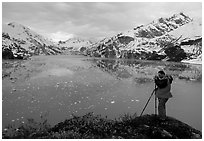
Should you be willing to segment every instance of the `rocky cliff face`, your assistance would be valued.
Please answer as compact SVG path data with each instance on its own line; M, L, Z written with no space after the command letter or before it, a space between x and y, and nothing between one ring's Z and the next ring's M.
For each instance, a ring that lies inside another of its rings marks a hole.
M61 50L52 42L42 36L38 34L26 27L20 24L16 23L10 23L7 25L3 25L2 30L2 57L5 58L11 59L15 58L22 59L32 55L48 55L61 53Z
M202 44L202 36L201 32L202 24L181 13L176 14L169 18L161 18L150 23L146 25L137 26L132 30L126 32L120 33L110 38L106 38L91 46L91 49L87 49L87 54L91 56L109 58L126 58L130 59L132 58L136 59L159 60L180 61L186 59L190 59L198 57L202 52L201 48ZM171 50L175 52L175 54L170 54Z

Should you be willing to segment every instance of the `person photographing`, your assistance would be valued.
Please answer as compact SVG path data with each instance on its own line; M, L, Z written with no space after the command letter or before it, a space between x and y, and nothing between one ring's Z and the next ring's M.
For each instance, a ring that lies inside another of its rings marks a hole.
M171 86L173 79L171 75L166 75L164 71L161 70L157 72L159 73L154 77L154 81L157 87L155 90L155 93L156 99L157 97L159 102L158 107L158 112L159 116L165 117L166 115L166 103L168 100L168 99L172 97L171 90Z

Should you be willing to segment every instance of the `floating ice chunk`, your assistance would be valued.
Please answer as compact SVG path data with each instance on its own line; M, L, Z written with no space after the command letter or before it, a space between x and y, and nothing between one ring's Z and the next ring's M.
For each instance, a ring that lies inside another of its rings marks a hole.
M139 100L134 100L137 102L139 102Z
M104 108L106 110L109 108Z
M93 107L94 107L94 105L90 105L87 109L89 109Z
M14 89L13 87L12 91L16 91L15 87Z
M58 82L55 86L55 87L59 87L59 83Z
M4 127L4 131L7 131L9 129L5 128Z
M114 104L115 102L116 101L111 101L111 104Z
M15 122L15 120L10 120L13 122Z
M194 78L189 79L192 81L196 81L196 79Z

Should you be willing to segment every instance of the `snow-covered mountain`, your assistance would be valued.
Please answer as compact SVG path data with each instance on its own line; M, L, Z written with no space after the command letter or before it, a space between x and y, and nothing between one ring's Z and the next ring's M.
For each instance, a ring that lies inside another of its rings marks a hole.
M80 38L78 38L74 37L76 38L71 38L65 41L59 41L58 45L60 46L63 51L73 51L82 52L88 48L92 43L91 41L82 39Z
M2 57L5 58L23 58L32 55L37 55L44 54L46 55L62 53L59 47L51 41L48 39L47 39L41 35L22 25L14 22L8 24L6 24L2 26Z
M161 18L150 23L146 25L142 25L138 26L131 30L124 32L118 34L110 38L106 38L100 41L95 44L91 45L91 49L87 50L87 54L91 56L110 58L129 58L142 59L159 60L163 59L173 61L180 61L184 59L191 59L199 56L202 52L201 42L202 40L202 23L190 18L183 13L179 13L174 15L169 18ZM170 54L171 51L175 51L175 54Z
M57 54L68 51L69 52L79 52L88 55L97 57L112 58L119 58L157 60L179 61L198 60L202 61L202 21L200 20L191 19L191 18L182 13L172 15L170 18L160 18L146 25L141 25L136 27L131 30L119 33L114 36L105 38L97 42L90 41L79 38L72 38L65 41L61 41L57 44L47 39L26 27L20 24L16 23L11 23L2 26L2 54L3 58L23 58L31 55L50 54Z
M188 54L190 54L190 59L194 59L193 60L197 59L202 61L202 20L200 19L196 19L191 22L168 34L176 38L179 38L178 42L183 50ZM178 37L180 36L181 38Z

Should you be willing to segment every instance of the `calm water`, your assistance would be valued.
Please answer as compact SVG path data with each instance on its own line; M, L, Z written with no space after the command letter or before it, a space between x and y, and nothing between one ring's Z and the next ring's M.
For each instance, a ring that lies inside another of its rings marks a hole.
M29 62L23 62L24 67L21 67L15 71L12 75L20 75L20 78L16 80L16 82L11 83L9 79L3 79L2 84L2 113L3 127L9 124L15 124L24 123L27 118L33 118L36 120L40 120L40 114L46 117L51 125L72 117L72 115L83 115L88 112L92 112L114 119L126 113L139 115L151 93L154 88L154 84L152 79L159 69L163 69L169 74L173 76L174 80L172 86L172 91L173 97L167 103L167 115L180 120L202 131L202 69L201 65L194 65L179 63L144 61L99 59L73 58L68 58L65 56L52 59L48 58L40 59L35 59ZM152 98L144 114L154 114L154 100ZM29 67L28 71L25 67Z

